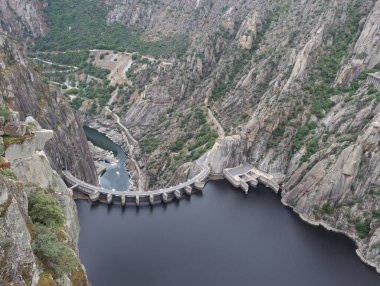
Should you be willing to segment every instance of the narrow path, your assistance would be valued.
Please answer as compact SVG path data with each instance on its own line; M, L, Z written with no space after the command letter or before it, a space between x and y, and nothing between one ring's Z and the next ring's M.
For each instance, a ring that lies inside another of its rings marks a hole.
M53 65L58 67L67 68L72 70L77 71L79 68L75 66L66 65L60 64L45 60L41 59L36 57L37 58L31 58L32 60L36 60L44 63L49 65Z
M225 132L222 126L215 116L213 114L210 108L206 108L208 109L208 114L211 119L216 126L218 130L218 134L220 140L221 139L225 138Z
M108 105L107 107L104 108L113 115L112 116L116 119L117 124L121 127L126 134L128 138L128 140L130 140L132 145L138 145L138 144L137 140L135 140L127 128L121 123L120 118L119 116L109 109Z

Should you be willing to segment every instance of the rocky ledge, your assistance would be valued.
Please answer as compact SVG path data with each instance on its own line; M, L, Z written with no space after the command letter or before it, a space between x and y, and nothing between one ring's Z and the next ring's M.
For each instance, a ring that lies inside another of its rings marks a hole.
M43 285L40 283L51 283L45 285L60 285L64 286L79 285L89 285L84 268L79 261L77 245L79 230L79 223L77 215L76 206L72 197L72 191L68 189L58 173L51 168L48 158L43 150L46 142L54 136L53 131L42 129L33 118L29 117L23 122L13 120L12 132L4 128L4 133L16 135L13 131L20 132L20 126L26 126L26 130L22 127L21 133L16 134L21 136L5 139L6 145L5 156L9 162L10 169L1 169L0 184L0 285ZM40 238L39 230L41 227L32 220L33 216L30 213L30 197L42 190L47 196L51 197L50 201L56 202L63 215L63 222L62 227L58 228L60 243L69 253L74 261L75 268L62 271L52 270L51 264L46 265L46 257L35 250L36 240Z

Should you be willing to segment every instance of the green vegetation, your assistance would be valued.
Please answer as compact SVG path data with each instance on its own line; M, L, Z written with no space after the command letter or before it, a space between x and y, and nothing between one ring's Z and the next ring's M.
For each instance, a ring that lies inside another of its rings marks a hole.
M195 107L194 110L194 114L196 119L199 121L200 125L204 125L207 121L203 111L200 107Z
M273 131L272 135L274 138L278 138L283 136L285 132L285 127L284 125L280 125Z
M46 266L51 269L56 273L61 275L64 274L68 274L72 272L76 269L78 265L78 261L75 254L73 250L60 240L56 229L53 229L41 224L37 223L36 226L36 235L35 239L33 243L33 250Z
M109 75L110 71L106 69L104 69L100 67L95 66L92 64L88 64L84 70L84 72L97 78L99 78L105 81L107 80L107 76Z
M325 203L322 207L322 211L326 214L330 215L334 213L335 209L334 210L334 206L327 202L328 203Z
M378 218L380 218L380 209L375 209L377 210L373 210L372 213L373 217Z
M54 281L52 277L48 272L44 271L39 276L38 286L55 286L57 285L55 281Z
M214 89L212 94L210 98L212 101L216 101L224 96L230 91L233 86L235 82L237 77L244 68L252 58L255 54L259 47L261 41L265 33L269 28L271 23L279 14L270 14L264 22L261 30L257 34L256 38L250 50L237 50L235 57L231 63L227 63L226 68L225 74L222 76L220 81ZM268 83L267 81L262 87L261 85L261 90L266 90ZM235 47L231 47L232 49L236 49Z
M372 195L376 196L380 196L380 189L374 190L376 189L371 189L370 191L369 189L369 194Z
M150 136L149 134L145 136L140 140L139 145L143 153L148 154L152 153L158 146L159 144L158 140L151 135Z
M363 239L367 237L368 236L371 229L370 226L370 221L368 220L363 221L359 219L355 222L355 227L358 233L359 237Z
M2 116L6 119L4 120L8 120L10 115L10 111L9 109L4 107L0 107L0 116Z
M47 35L36 42L35 50L45 51L52 50L62 51L75 49L86 50L96 48L100 49L121 50L138 51L144 54L150 54L156 56L169 56L175 54L178 56L183 56L187 49L188 41L185 35L178 37L149 42L142 39L137 32L117 23L106 25L107 6L102 1L84 0L79 1L73 0L48 0L47 14L50 30Z
M28 204L28 212L35 226L35 237L33 243L33 250L48 269L59 275L68 274L74 271L78 265L78 261L74 252L64 241L66 240L66 236L62 229L64 222L64 215L62 209L53 195L42 189L38 189L29 195Z
M360 25L359 24L361 17L361 8L360 10L361 1L357 1L353 6L349 8L348 14L345 23L330 29L329 34L333 40L334 44L330 46L318 61L309 77L309 83L305 85L305 89L309 92L311 103L311 112L319 118L323 117L325 112L329 110L334 104L329 98L333 95L342 92L347 92L353 90L357 90L358 86L359 86L357 82L353 82L349 87L340 87L336 88L332 86L335 79L336 75L340 68L342 60L346 56L349 46L353 41L355 37L357 37Z
M298 150L301 148L302 144L302 143L308 134L317 127L316 123L314 122L310 122L310 123L302 127L298 128L295 136L294 143L294 150Z
M301 161L304 162L305 162L314 154L318 151L318 146L319 148L318 142L318 138L315 137L308 141L308 142L306 146L306 154L303 156Z
M184 146L185 142L183 138L178 138L175 143L171 146L171 151L176 152L181 151Z
M201 146L204 146L204 149L208 150L209 149L213 146L214 146L215 142L218 137L218 133L217 135L213 130L211 130L210 126L206 125L201 128L201 129L197 134L195 137L195 143L189 147L189 150L193 150Z
M367 70L366 70L362 72L361 73L358 78L360 80L366 80L368 76L368 74L373 73L380 71L380 64L377 64L374 68Z
M78 97L74 98L70 103L70 104L75 110L79 110L81 107L84 100L82 98Z
M39 189L32 193L29 198L29 202L28 206L29 214L31 218L34 223L39 223L45 225L49 227L59 227L63 226L64 220L64 216L62 210L59 205L56 199L50 194L41 189Z
M1 170L0 168L0 173L4 176L5 176L13 180L17 180L17 176L16 175L11 169L7 168L2 168Z
M32 137L32 135L26 135L24 136L19 137L13 136L3 136L4 146L5 149L7 149L10 145L15 144L23 143L25 140Z
M90 54L88 50L83 50L81 51L69 51L54 53L39 53L31 54L31 57L32 56L44 59L44 60L59 64L73 66L77 66L75 67L81 68L85 67L87 63L86 62Z

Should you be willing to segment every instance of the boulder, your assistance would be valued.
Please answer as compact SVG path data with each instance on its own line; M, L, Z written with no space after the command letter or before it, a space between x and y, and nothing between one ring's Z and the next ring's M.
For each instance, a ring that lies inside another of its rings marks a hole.
M25 120L25 124L27 125L27 128L29 132L40 131L42 129L40 125L32 116L27 116Z
M24 136L26 133L26 125L25 123L17 122L8 122L5 126L3 130L5 136L6 135L18 137Z

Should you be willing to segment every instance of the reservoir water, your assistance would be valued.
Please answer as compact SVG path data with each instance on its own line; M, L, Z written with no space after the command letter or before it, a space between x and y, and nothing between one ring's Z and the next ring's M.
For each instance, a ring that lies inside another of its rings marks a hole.
M109 206L101 204L94 206L86 201L77 201L81 229L79 241L80 256L87 270L88 276L93 286L157 286L179 285L183 286L206 285L243 285L274 286L279 285L306 286L380 286L380 275L359 260L354 251L354 244L347 238L304 223L292 211L281 204L280 198L271 191L262 186L251 190L248 196L230 186L226 181L209 181L204 190L178 202L152 207L133 207ZM119 176L109 180L119 180Z

